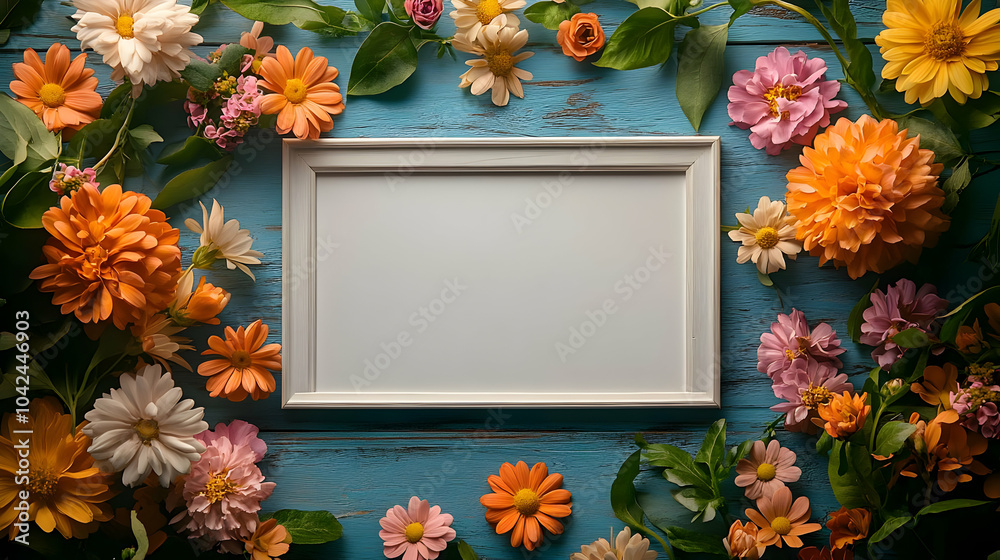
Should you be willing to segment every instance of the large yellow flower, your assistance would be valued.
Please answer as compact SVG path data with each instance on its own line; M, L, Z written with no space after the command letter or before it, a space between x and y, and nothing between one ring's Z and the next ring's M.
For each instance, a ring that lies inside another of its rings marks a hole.
M19 518L20 491L28 491L28 518L46 533L57 529L64 538L83 538L98 529L99 522L110 520L113 514L106 502L111 496L108 477L99 471L92 456L86 451L92 440L78 428L72 433L71 415L63 414L58 401L51 397L33 400L29 406L28 423L20 423L16 414L6 413L0 433L0 530L8 529L11 539L19 532L13 524L23 522ZM18 464L26 448L29 465L26 476ZM31 430L31 435L19 434L14 430Z
M985 72L997 70L1000 51L1000 7L980 16L981 0L973 0L963 12L961 0L888 0L883 22L888 29L881 32L875 39L886 62L881 74L884 79L897 79L896 90L905 93L905 102L926 104L949 93L958 103L965 103L968 98L979 98L990 83Z

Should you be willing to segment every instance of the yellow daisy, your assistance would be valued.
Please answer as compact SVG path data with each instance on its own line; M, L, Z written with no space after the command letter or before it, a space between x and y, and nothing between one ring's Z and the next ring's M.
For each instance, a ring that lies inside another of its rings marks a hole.
M888 0L883 22L887 27L875 39L886 62L881 74L884 79L897 79L896 90L905 93L905 102L926 104L949 93L958 103L965 103L968 98L978 98L990 86L986 72L997 70L1000 51L1000 8L992 10L980 16L981 0L973 0L963 12L961 0Z

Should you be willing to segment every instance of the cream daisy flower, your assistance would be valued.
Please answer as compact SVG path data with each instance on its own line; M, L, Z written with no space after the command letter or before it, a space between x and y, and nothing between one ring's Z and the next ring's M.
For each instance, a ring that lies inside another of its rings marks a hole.
M78 22L72 29L85 49L89 48L103 56L103 61L114 69L110 77L118 82L127 77L133 85L133 95L137 95L144 84L152 85L159 81L169 81L178 77L194 55L189 47L202 43L202 37L190 30L199 20L197 15L190 13L188 6L177 4L175 0L73 0L77 11L72 17Z
M468 45L471 53L482 56L482 58L465 61L471 68L461 76L460 88L469 87L473 95L479 95L492 88L492 102L498 106L507 106L510 92L521 99L525 95L520 81L533 79L531 73L516 67L517 64L532 56L533 52L514 53L526 44L528 37L528 32L509 25L509 21L499 18L492 23L481 28L475 42Z
M457 30L456 37L464 34L469 42L475 41L481 29L493 22L496 17L502 14L507 14L507 24L513 27L518 27L520 22L517 17L508 13L526 6L526 0L451 0L456 10L451 12L450 16L454 19Z
M238 220L224 221L224 209L214 198L212 210L210 214L204 204L200 202L203 213L203 225L191 218L185 219L185 225L192 231L201 235L200 244L193 257L193 265L197 268L207 269L217 260L226 260L228 270L239 269L255 280L255 277L246 265L251 264L256 265L260 264L259 258L264 254L251 249L253 241L247 229L240 229Z
M103 472L122 472L123 483L128 486L139 484L151 473L158 475L161 486L167 487L178 476L189 472L192 462L198 461L205 448L194 436L209 428L203 419L204 411L202 407L195 408L193 399L181 400L182 392L174 383L170 373L162 373L161 365L146 366L134 375L121 375L121 389L113 389L95 401L94 408L84 416L89 421L82 431L94 441L88 449Z
M637 533L633 535L629 527L625 527L613 540L613 544L602 538L589 545L583 545L580 552L574 553L570 556L570 560L656 560L657 552L650 549L650 541Z
M741 264L751 260L762 274L769 274L785 268L784 255L794 260L802 247L801 241L796 240L795 220L787 214L785 203L778 201L772 201L766 196L760 198L757 209L751 214L737 212L736 217L742 226L738 230L730 231L729 236L733 241L742 243L738 250L737 262Z
M194 350L194 347L190 345L191 339L175 335L185 329L178 325L164 313L158 313L148 317L141 323L136 323L131 327L131 331L141 345L142 351L166 369L171 370L168 362L173 362L192 372L190 364L177 353L182 350Z

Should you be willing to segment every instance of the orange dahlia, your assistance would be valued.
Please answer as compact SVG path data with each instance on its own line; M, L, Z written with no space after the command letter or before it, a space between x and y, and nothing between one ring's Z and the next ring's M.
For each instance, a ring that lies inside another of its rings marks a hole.
M13 524L26 522L21 516L21 501L28 503L27 517L48 534L56 529L65 538L83 538L97 530L100 522L112 519L111 507L105 502L112 496L109 487L110 479L100 471L91 455L86 451L92 440L80 429L86 422L80 424L74 432L70 415L62 413L61 405L52 396L41 399L35 399L29 404L28 423L19 422L15 414L6 413L0 432L0 530L7 529L11 539L19 532ZM26 476L18 463L27 448L29 465ZM20 492L28 492L29 499L21 500ZM30 430L30 434L15 433Z
M797 237L811 254L820 258L820 265L832 260L837 267L846 266L851 277L856 279L869 271L881 273L907 260L915 263L923 247L935 245L940 233L948 228L948 218L941 210L945 195L936 182L944 166L934 163L934 151L919 148L919 136L909 139L893 120L878 121L865 114L856 123L844 118L815 138L813 148L805 147L800 158L801 166L788 172L786 197L789 212L797 221Z
M43 226L52 236L42 249L48 263L35 268L28 277L41 281L40 291L54 293L52 303L60 306L63 314L73 313L83 323L95 323L111 318L117 328L124 329L127 324L141 322L145 316L167 308L173 297L180 268L179 231L169 225L162 211L151 209L150 197L130 191L123 192L120 185L110 185L101 192L91 185L85 185L71 195L62 197L59 207L51 207L42 217Z
M280 344L269 344L264 346L269 331L268 326L257 320L248 327L239 327L234 331L231 326L225 329L225 340L217 336L210 337L208 341L210 349L204 351L202 355L219 355L221 359L208 360L199 365L198 373L209 378L206 385L211 397L222 396L232 401L243 401L249 394L255 401L266 397L276 389L275 379L269 370L281 371Z
M98 81L92 69L85 68L86 54L81 54L71 61L69 48L60 43L56 43L49 47L43 63L35 50L29 48L24 51L24 62L12 64L16 79L10 83L10 88L17 97L17 101L32 109L42 120L48 130L57 131L67 128L77 130L98 118L102 104L102 98L96 91Z
M570 516L572 504L570 491L561 488L563 480L562 474L549 474L545 463L537 463L529 470L525 462L519 461L515 466L505 462L500 468L499 475L490 475L487 480L494 492L481 497L479 502L487 508L486 519L495 528L497 535L511 532L510 543L512 547L523 546L530 551L539 546L543 538L542 527L556 535L563 533L563 524L555 519Z
M278 114L276 127L279 133L293 132L297 138L318 139L320 132L330 131L334 126L331 115L341 114L345 106L338 86L332 82L340 73L336 68L328 65L328 59L321 56L315 57L311 48L303 47L294 58L286 47L278 46L275 58L263 58L260 68L260 87L275 93L265 94L260 99L261 112L265 114Z

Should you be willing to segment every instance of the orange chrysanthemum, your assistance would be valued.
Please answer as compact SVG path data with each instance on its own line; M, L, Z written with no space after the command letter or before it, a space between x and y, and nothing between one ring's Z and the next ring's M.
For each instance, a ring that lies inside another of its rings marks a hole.
M919 137L907 139L906 131L899 131L897 123L888 119L880 122L865 114L856 123L844 118L815 138L813 148L805 147L800 158L801 166L788 172L786 197L789 212L796 220L797 237L811 254L820 258L820 266L831 260L837 267L846 266L851 277L856 279L869 271L881 273L907 260L915 263L923 247L935 245L940 233L948 228L948 218L941 210L945 195L936 182L944 166L934 163L934 151L919 148Z
M164 309L172 301L180 268L179 231L168 224L162 211L151 209L151 200L145 195L129 191L123 193L120 185L110 185L101 192L91 185L85 185L71 195L62 197L59 207L51 207L42 217L43 226L52 236L42 249L48 263L33 270L28 277L41 281L40 291L54 293L52 303L60 306L63 314L73 313L83 323L96 323L110 318L118 329L143 321L144 317Z
M529 552L541 544L543 537L542 527L555 535L563 533L563 524L555 519L570 516L572 504L570 491L561 488L563 480L562 474L549 474L545 463L537 463L529 470L525 462L519 461L515 466L505 462L500 468L499 475L490 475L487 481L494 492L481 497L479 502L487 508L486 519L495 529L497 534L511 533L511 547L524 546Z
M989 474L991 470L974 458L987 450L987 441L980 433L970 431L958 423L959 416L956 411L949 409L941 412L929 422L921 420L918 413L913 412L908 422L916 425L917 429L911 436L911 440L914 444L914 454L905 462L900 474L911 478L920 476L922 470L929 474L937 470L937 484L945 492L950 492L956 488L958 483L972 481L972 476L967 471L981 475Z
M817 410L821 419L814 419L815 423L826 430L829 435L834 438L845 438L861 429L864 424L871 407L865 404L868 397L867 393L856 394L852 397L848 391L844 391L842 395L834 394L828 403L820 404Z
M24 51L24 62L12 64L16 79L10 83L10 88L17 97L17 101L32 109L42 120L48 130L57 131L67 128L78 130L99 117L103 99L96 91L98 81L92 69L85 68L86 54L81 54L71 61L69 48L60 43L56 43L49 47L43 63L35 50L29 48Z
M248 327L239 327L234 331L231 326L225 328L225 341L217 336L210 337L208 341L210 349L204 351L202 355L217 355L223 358L204 361L198 368L198 373L209 378L206 385L211 397L222 396L232 401L242 401L249 395L255 400L267 397L276 387L275 379L269 370L281 371L280 344L269 344L264 346L269 331L268 326L257 320Z
M83 538L97 530L100 523L112 519L112 511L106 502L112 496L109 487L110 479L96 467L93 457L86 451L92 440L80 429L86 422L77 427L74 435L71 416L63 413L60 405L53 397L34 399L29 406L30 424L19 423L13 413L5 414L3 425L0 429L0 530L8 529L10 539L19 532L13 523L21 522L17 508L22 500L18 495L23 491L28 491L28 517L47 533L57 530L65 538ZM25 449L30 450L27 476L19 471L19 453ZM15 433L15 430L30 430L31 434Z
M328 65L328 59L321 56L315 57L311 48L303 47L294 58L286 47L278 46L275 58L264 58L260 65L261 87L275 93L265 94L259 99L262 114L278 114L276 127L279 133L293 132L297 138L318 139L320 132L330 131L334 125L331 116L340 114L345 108L339 86L331 82L340 74L336 68Z
M868 536L872 514L865 508L857 508L849 509L842 507L841 509L830 514L830 518L826 525L831 532L830 539L831 549L842 549Z

